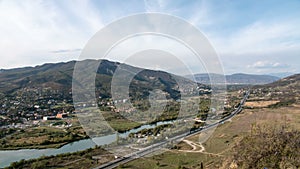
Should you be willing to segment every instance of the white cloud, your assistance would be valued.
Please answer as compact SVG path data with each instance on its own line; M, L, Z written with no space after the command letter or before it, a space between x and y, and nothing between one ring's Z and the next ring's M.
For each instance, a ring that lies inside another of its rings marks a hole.
M160 12L162 11L185 18L191 23L199 28L204 33L215 48L220 57L224 62L225 69L230 69L229 71L233 73L243 71L253 71L254 67L251 70L247 65L256 60L260 60L263 55L263 60L272 60L273 63L286 61L291 69L295 69L295 65L293 62L300 52L300 24L298 18L294 17L285 17L286 15L280 18L275 18L263 17L265 13L260 14L254 13L248 13L236 8L236 3L222 4L215 4L209 1L194 1L191 3L182 5L176 10L172 10L173 4L169 1L164 1L163 5L156 1L145 1L148 11ZM283 67L287 68L286 64L280 66L275 64L274 67L283 69ZM253 16L247 20L242 20L250 14ZM253 8L251 12L255 11Z
M214 36L212 32L210 35L211 39L220 53L225 54L241 55L246 54L252 54L273 53L285 51L299 51L300 43L294 40L295 37L300 37L300 24L296 21L288 21L280 23L270 23L266 21L258 21L251 24L238 30L238 31L228 35L218 36Z
M251 65L246 66L249 68L267 69L274 68L276 69L279 68L286 68L290 66L288 64L278 63L280 62L264 61L258 61L254 63Z
M61 50L71 50L81 48L84 46L87 41L102 25L101 19L97 13L97 12L88 1L72 1L72 3L62 4L57 4L52 1L15 1L0 1L0 49L1 59L0 68L6 68L40 64L44 62L53 62L62 61L62 55L65 61L66 60L76 59L80 52L74 53L73 50L70 54L66 53L62 54L50 52L50 51Z
M300 37L300 24L295 20L286 20L286 21L279 23L264 21L257 21L245 27L240 28L236 32L228 34L216 34L213 32L208 32L208 37L214 46L224 64L224 69L230 73L241 72L241 71L249 73L265 73L285 71L294 72L300 71L299 66L300 40L296 40ZM249 66L249 63L257 61L258 60L262 61Z
M169 0L144 0L145 10L148 12L162 12L166 10L166 8L170 2Z

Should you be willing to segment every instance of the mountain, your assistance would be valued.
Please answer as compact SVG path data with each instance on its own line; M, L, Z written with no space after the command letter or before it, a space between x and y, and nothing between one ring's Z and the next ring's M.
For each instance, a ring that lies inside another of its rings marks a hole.
M273 106L286 106L291 105L295 103L300 103L300 97L299 99L300 93L300 74L296 74L279 80L269 84L261 85L254 86L252 90L253 96L255 96L260 99L257 100L271 100L280 101L280 102Z
M270 73L269 75L278 77L283 78L290 76L296 73L286 72L280 72L278 73Z
M229 84L249 84L253 85L258 84L264 84L271 83L275 81L280 79L279 77L268 75L259 75L247 74L237 73L239 74L225 75L226 83ZM217 83L222 83L222 78L223 80L224 76L219 74L215 74L211 73L212 74L196 74L193 76L191 75L185 76L190 79L195 79L198 83L209 84L211 83L210 79L212 78L216 80L214 81Z
M95 81L96 89L96 93L103 98L107 98L111 97L111 82L117 68L121 67L123 72L135 72L137 73L132 80L130 84L130 92L137 97L147 97L150 90L159 89L167 93L167 96L177 100L181 93L178 90L178 82L188 85L194 85L195 83L188 79L165 72L139 68L117 62L113 62L106 60L85 60L76 62L86 67L97 64L99 66L96 72L96 77ZM60 93L65 96L70 95L72 86L73 74L74 68L76 61L46 64L40 66L20 68L5 70L2 69L0 73L0 93L7 95L15 95L18 93L23 93L29 91L36 90L36 92L48 90L53 93ZM125 76L123 80L127 80Z
M269 88L275 90L280 90L281 92L290 91L292 95L292 90L296 91L300 91L300 74L294 74L296 75L289 76L285 78L279 80L272 83L271 83L264 85L257 86L257 87L264 88Z
M11 94L21 89L28 88L45 88L49 87L53 89L57 89L62 90L70 87L72 82L72 75L75 63L75 61L65 63L49 64L45 64L40 66L20 68L4 70L0 73L0 92L6 94Z

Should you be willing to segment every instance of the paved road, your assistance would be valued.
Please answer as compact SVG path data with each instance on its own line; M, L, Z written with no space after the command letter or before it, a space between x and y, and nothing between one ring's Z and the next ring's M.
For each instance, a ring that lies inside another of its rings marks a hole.
M127 163L133 160L147 155L159 150L165 146L167 144L171 142L169 141L174 141L182 139L188 136L195 135L213 128L226 121L230 119L234 116L242 111L242 107L247 99L250 93L250 91L247 91L244 97L241 101L239 105L230 115L215 123L211 124L208 125L198 129L191 132L188 132L174 137L162 142L154 144L143 149L133 153L117 159L107 163L95 168L96 169L112 169L117 167L121 164Z

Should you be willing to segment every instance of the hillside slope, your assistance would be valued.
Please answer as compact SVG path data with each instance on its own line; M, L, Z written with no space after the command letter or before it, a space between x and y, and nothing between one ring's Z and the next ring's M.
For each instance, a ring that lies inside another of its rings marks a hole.
M284 78L272 83L264 85L259 85L254 87L252 91L253 95L258 98L265 100L276 100L280 101L279 105L277 106L284 105L289 105L294 103L299 102L300 90L300 74L297 74Z
M44 91L46 88L53 92L61 93L64 95L69 95L71 91L73 71L76 63L75 61L69 61L71 62L61 63L46 64L39 66L5 70L1 70L0 75L0 93L7 95L14 95L19 92L27 91L33 89ZM142 97L146 97L149 93L148 91L155 89L160 89L165 92L174 99L176 99L180 96L178 89L178 79L185 84L196 84L189 80L166 72L143 69L120 63L106 60L102 60L98 68L96 78L96 90L100 96L106 98L110 97L111 81L115 71L121 64L124 71L129 71L140 72L135 75L133 80L130 84L130 88L133 92L139 90ZM87 65L98 64L100 60L85 60L79 62Z

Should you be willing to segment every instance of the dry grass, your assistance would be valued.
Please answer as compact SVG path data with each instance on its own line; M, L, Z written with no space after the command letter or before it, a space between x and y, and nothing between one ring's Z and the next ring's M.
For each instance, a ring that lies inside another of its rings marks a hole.
M246 108L247 107L260 108L269 106L280 102L281 101L276 100L276 101L271 100L273 101L250 101L245 103Z
M193 148L189 145L186 143L182 141L181 142L177 144L178 151L179 150L192 150Z

